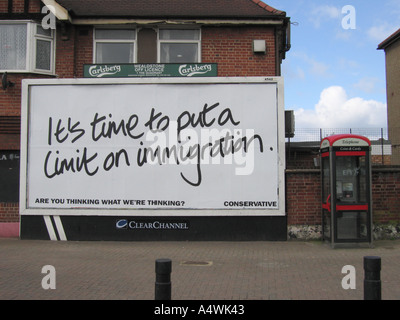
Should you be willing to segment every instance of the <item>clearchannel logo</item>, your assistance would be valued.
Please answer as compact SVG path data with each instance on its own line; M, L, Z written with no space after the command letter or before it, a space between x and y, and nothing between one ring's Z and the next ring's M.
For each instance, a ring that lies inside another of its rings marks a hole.
M189 229L189 221L162 221L154 220L156 221L144 220L134 220L120 219L116 221L116 229L145 229L150 230L148 229L163 230L185 230Z
M119 229L127 229L128 225L128 220L126 219L120 219L122 220L117 220L116 224L116 228Z

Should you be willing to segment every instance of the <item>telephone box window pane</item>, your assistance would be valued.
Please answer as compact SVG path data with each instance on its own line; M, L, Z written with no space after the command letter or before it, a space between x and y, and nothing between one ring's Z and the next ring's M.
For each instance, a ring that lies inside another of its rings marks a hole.
M330 165L329 161L329 157L324 157L322 158L323 176L323 201L324 203L327 201L328 197L331 193L330 188L330 169L329 165Z
M337 240L363 240L367 239L368 234L367 217L367 212L337 212Z
M356 156L341 156L336 158L336 191L337 201L340 202L353 203L366 202L367 197L366 190L366 165L365 156L360 157Z
M360 169L359 186L360 191L359 200L361 202L367 202L367 195L368 191L367 186L367 172L366 161L366 157L364 156L365 157L361 157L358 159L359 163L358 164Z
M161 63L194 63L198 62L198 44L192 43L189 44L185 43L161 43L161 52L160 57Z
M96 63L133 63L134 51L134 45L131 43L96 43Z
M324 235L324 239L331 239L331 213L326 210L323 210L323 214L324 232L323 237Z

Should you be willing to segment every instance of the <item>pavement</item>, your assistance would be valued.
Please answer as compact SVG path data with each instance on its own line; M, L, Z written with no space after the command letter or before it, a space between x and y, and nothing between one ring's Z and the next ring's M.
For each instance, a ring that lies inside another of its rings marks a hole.
M347 248L333 249L319 241L255 242L120 242L104 241L82 242L21 240L16 238L0 238L0 300L154 300L155 276L155 259L167 258L172 260L172 272L171 276L172 300L364 300L363 285L364 275L363 256L380 256L382 265L381 276L382 300L400 300L400 240L388 240L376 241L373 248ZM350 283L348 279L355 271L354 289L344 289L341 282ZM343 266L354 266L354 272L342 271ZM55 288L43 289L42 282L45 286L52 284ZM45 269L41 269L47 265L54 266L53 270Z

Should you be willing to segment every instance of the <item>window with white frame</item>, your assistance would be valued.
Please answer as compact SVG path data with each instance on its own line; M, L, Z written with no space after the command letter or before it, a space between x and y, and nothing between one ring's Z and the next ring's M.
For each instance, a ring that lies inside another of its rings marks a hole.
M94 56L95 60L94 63L135 63L135 57L136 31L135 29L95 29L94 43L95 52Z
M53 30L49 28L50 29L43 29L41 25L36 25L35 42L35 54L36 52L35 61L35 69L38 70L50 71L52 68L53 53L54 51L53 47L54 45L53 34Z
M159 59L160 63L196 63L200 62L200 47L201 49L200 40L200 29L159 29Z
M41 25L31 21L27 22L21 21L11 21L6 22L0 22L0 71L21 72L54 73L54 30L50 29L43 29Z

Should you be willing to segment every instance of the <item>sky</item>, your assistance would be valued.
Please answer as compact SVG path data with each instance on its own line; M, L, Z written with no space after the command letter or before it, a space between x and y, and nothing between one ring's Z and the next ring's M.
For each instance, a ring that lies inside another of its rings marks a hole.
M295 128L387 128L387 118L385 55L384 50L376 50L380 43L400 28L400 0L383 0L379 1L365 0L264 0L268 5L286 12L291 19L291 48L282 64L282 75L284 79L285 110L295 110Z

